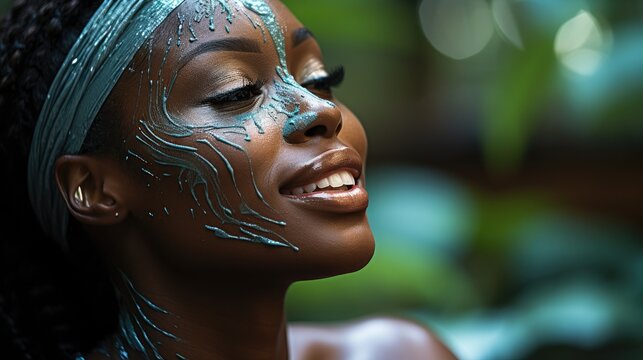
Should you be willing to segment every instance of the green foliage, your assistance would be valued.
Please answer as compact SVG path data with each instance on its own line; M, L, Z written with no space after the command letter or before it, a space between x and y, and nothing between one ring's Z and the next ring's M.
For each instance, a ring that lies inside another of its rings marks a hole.
M356 273L321 280L298 283L289 291L289 313L293 319L322 321L348 319L361 316L383 314L393 314L407 311L411 309L438 309L442 312L452 312L457 313L477 306L479 297L469 278L457 265L446 258L430 252L418 252L402 246L398 247L379 247L372 261L367 267ZM396 239L388 239L387 243L395 243Z
M489 91L484 114L484 121L483 142L487 164L493 173L500 174L511 173L520 165L536 121L543 115L541 111L549 98L551 84L556 68L556 60L551 45L551 39L544 37L533 41L527 51L513 51L498 67L503 70L497 79L492 79L489 85Z
M300 20L304 24L315 33L320 35L322 45L329 43L336 45L348 45L353 46L383 48L398 50L413 51L418 35L416 22L413 14L409 9L413 4L408 2L380 0L326 0L322 1L308 0L286 0L284 2Z

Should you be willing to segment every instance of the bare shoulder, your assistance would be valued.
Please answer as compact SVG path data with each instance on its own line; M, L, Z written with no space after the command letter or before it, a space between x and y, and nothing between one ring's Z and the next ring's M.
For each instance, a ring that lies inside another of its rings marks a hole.
M439 339L427 328L418 323L406 319L385 317L387 318L372 318L349 325L344 330L345 341L351 352L362 354L367 351L370 356L362 358L381 359L390 359L429 360L455 359L455 357Z
M440 360L445 359L452 360L456 358L442 342L426 327L418 323L406 319L386 317L370 318L355 322L330 326L300 325L291 326L290 330L292 359L304 360L311 359L340 359L344 360L357 359L381 359Z

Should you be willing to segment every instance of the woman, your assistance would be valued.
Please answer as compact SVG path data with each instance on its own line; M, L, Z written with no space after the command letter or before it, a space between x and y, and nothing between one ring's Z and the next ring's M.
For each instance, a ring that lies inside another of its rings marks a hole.
M366 265L373 253L373 238L365 215L368 199L364 186L365 132L355 116L332 96L332 88L342 83L343 69L328 71L313 35L278 1L248 0L181 0L80 2L73 1L18 1L3 24L1 96L3 119L3 153L13 168L5 186L13 211L6 220L9 227L20 223L21 239L3 240L5 249L2 311L15 353L27 358L52 358L75 354L78 359L248 359L366 358L375 359L452 358L425 328L403 320L374 319L338 327L287 326L283 306L286 289L295 281L320 278L355 271ZM35 216L40 227L23 221ZM106 276L116 291L108 291ZM25 205L26 190L32 200Z

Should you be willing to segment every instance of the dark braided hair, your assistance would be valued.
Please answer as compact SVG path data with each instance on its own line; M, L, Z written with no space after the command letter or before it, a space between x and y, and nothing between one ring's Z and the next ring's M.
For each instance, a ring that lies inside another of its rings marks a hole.
M74 353L87 351L114 329L116 320L116 304L111 286L95 252L79 225L71 221L69 229L69 240L73 253L71 257L63 253L54 242L43 234L32 210L27 191L27 161L35 125L53 79L84 26L100 4L100 0L16 0L10 12L0 23L0 157L3 167L1 184L3 209L1 219L3 233L0 240L0 351L2 359L69 359ZM82 151L86 153L98 152L107 147L100 141L115 138L108 132L113 128L105 106L91 129Z

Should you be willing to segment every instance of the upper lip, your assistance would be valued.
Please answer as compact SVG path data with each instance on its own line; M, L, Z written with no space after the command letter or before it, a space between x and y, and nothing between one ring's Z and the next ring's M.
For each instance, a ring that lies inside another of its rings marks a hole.
M356 180L361 177L363 163L359 154L353 148L343 147L344 148L330 150L325 152L314 158L302 164L295 166L296 170L290 175L280 188L280 190L286 189L290 189L310 184L322 179L340 170L348 170Z

